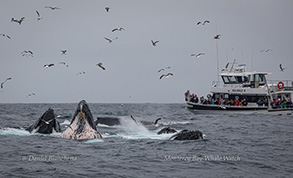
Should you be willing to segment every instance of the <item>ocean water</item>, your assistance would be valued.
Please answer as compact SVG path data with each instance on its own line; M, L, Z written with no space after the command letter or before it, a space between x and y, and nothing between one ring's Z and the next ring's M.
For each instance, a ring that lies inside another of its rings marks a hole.
M102 135L104 139L81 141L61 139L59 132L48 135L38 134L31 134L21 128L34 122L49 108L54 109L63 130L70 122L78 103L72 104L0 104L0 150L1 156L0 177L135 177L264 177L293 177L293 115L262 112L205 112L197 113L187 110L185 104L100 104L88 103L94 117L119 117L122 122L122 126L114 126L98 125L98 130ZM168 140L173 134L158 135L155 133L167 125L178 130L189 129L202 131L204 135L204 140L176 141ZM147 121L152 122L159 117L163 118L157 126L151 125L136 124L130 117L131 114L138 121Z

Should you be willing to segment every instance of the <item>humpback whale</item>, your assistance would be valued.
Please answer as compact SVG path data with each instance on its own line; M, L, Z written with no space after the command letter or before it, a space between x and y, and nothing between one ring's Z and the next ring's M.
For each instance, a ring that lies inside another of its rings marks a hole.
M95 125L101 124L109 126L120 125L121 125L120 119L115 117L97 117L97 119L95 123L97 124Z
M157 134L160 134L158 135L163 134L176 133L177 131L178 130L168 127L164 127L164 128L160 130Z
M197 130L196 131L192 130L182 130L181 132L177 133L172 136L171 136L170 140L192 140L203 139L203 133Z
M70 125L61 135L62 138L78 140L97 139L102 138L101 134L97 131L96 127L96 123L95 123L92 115L88 105L86 101L82 100L83 101L80 101L74 114L71 122Z
M44 134L50 134L55 131L56 132L61 132L60 125L58 121L57 121L55 117L54 110L50 108L34 123L34 124L25 129L26 130L30 132L30 133L35 132L41 133Z

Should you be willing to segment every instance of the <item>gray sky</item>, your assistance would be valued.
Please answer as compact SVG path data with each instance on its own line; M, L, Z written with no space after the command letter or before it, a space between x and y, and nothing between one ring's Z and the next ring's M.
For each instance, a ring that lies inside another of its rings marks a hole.
M74 102L84 99L89 102L106 103L177 103L184 102L184 92L188 89L197 94L206 96L210 91L212 81L217 81L216 42L212 37L220 33L222 38L218 42L220 70L229 61L233 62L234 57L240 63L246 63L250 70L271 72L267 79L274 79L293 80L293 74L293 34L293 0L247 0L243 1L227 0L203 0L199 1L189 0L150 0L146 1L128 0L89 0L85 1L71 0L0 0L0 32L9 35L12 39L0 36L0 83L9 77L13 77L0 91L0 103L14 103L23 102L32 103L39 102L46 103L59 102L63 103ZM21 52L25 50L32 50L35 57L22 57ZM159 80L160 75L171 71L175 76ZM19 19L25 17L21 25L11 22L11 18ZM191 57L191 53L206 53L199 58ZM105 72L95 65L100 62L104 63ZM198 21L210 20L210 24L197 25ZM123 27L125 31L111 32L115 27ZM55 6L62 9L53 11L44 6ZM281 63L287 68L284 73L280 71L279 67ZM110 44L104 38L119 38ZM54 63L55 67L43 68L44 64ZM170 66L172 67L158 74L158 69ZM152 46L151 40L160 40L156 47ZM59 64L62 60L69 64L68 68ZM40 12L42 19L38 22L36 11ZM67 50L67 55L61 55L60 50ZM264 49L272 49L273 51L260 53ZM82 71L86 71L86 75L75 75ZM37 94L31 97L25 97L32 92ZM110 11L106 12L104 7L110 7Z

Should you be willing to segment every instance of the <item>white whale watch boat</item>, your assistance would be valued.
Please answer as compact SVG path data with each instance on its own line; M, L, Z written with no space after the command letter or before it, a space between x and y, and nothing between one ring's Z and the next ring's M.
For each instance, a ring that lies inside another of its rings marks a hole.
M267 81L265 76L271 73L265 72L245 72L245 64L237 65L234 59L234 63L228 63L225 67L220 74L222 81L213 81L210 95L209 93L205 102L200 101L196 102L189 96L187 100L187 109L198 110L263 110L268 109L269 111L280 110L292 109L293 108L292 104L287 104L286 108L281 108L278 106L273 106L272 102L276 100L281 100L285 99L286 101L293 96L293 81ZM247 104L241 105L235 105L228 102L232 100L235 102L236 98L240 101L246 100ZM212 102L214 100L223 100L216 104ZM261 103L257 102L261 101Z

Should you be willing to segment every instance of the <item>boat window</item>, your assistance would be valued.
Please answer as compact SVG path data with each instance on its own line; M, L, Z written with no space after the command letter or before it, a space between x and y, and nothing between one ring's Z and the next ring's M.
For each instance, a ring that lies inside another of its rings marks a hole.
M229 79L230 83L237 83L237 81L235 77L236 76L229 76Z
M229 80L227 76L222 76L222 78L224 82L225 83L229 83Z
M255 74L255 81L258 82L264 82L265 80L265 78L263 74Z

